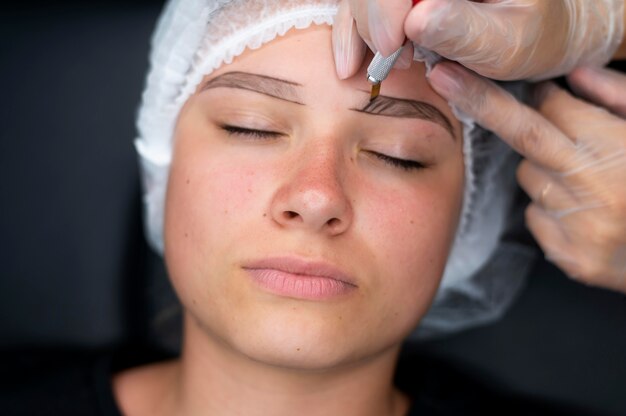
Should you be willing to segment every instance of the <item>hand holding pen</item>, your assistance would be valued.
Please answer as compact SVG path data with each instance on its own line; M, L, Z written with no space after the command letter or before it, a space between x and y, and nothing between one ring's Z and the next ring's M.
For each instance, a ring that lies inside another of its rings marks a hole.
M624 0L554 0L548 1L526 0L493 0L486 2L463 0L422 0L418 2L407 0L343 0L333 30L333 44L338 76L342 79L350 77L359 69L365 56L366 44L386 57L397 51L407 38L411 41L448 59L456 61L482 75L499 80L528 79L539 80L565 74L577 66L601 66L613 58L626 58L626 43L624 39ZM412 58L412 42L407 42L406 50L399 55L400 66L407 66L406 58Z

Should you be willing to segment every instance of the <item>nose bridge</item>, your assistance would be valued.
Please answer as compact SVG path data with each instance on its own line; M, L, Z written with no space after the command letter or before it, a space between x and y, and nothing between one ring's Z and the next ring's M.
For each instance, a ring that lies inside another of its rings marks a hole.
M343 169L340 165L340 153L338 149L328 144L321 143L317 143L317 146L313 145L304 150L301 158L296 162L294 173L290 179L300 188L304 191L316 191L322 194L342 194L344 191L342 187L342 173Z
M345 168L342 163L343 158L341 150L336 142L329 140L318 140L311 142L298 151L293 163L276 194L273 202L272 213L275 220L283 226L303 227L318 230L325 230L335 234L344 231L350 224L352 217L352 208L347 195L344 182L344 176Z

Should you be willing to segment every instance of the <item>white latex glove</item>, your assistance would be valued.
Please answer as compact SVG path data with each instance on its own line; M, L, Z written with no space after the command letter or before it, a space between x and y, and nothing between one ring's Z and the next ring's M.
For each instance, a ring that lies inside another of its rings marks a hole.
M444 57L458 62L484 76L502 80L525 79L539 80L565 74L577 66L586 65L601 66L608 62L622 41L624 26L624 0L486 0L482 2L465 0L421 0L413 9L411 0L344 0L340 7L342 18L335 23L333 40L338 76L343 79L354 74L362 62L362 43L355 39L350 16L354 17L356 30L366 43L386 56L398 49L406 36L415 43Z
M612 112L578 99L551 83L544 83L537 87L534 110L518 102L510 95L492 82L478 76L454 63L446 62L438 65L432 70L429 79L433 88L458 109L472 117L477 123L494 132L525 157L518 170L518 181L533 201L526 210L526 223L547 257L571 277L585 283L620 291L626 293L626 119L626 75L603 69L578 69L568 78L574 88Z

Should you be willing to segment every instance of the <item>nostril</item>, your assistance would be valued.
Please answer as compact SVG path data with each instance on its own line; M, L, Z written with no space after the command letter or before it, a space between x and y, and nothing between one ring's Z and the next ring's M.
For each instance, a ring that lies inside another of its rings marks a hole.
M327 221L327 224L331 229L337 227L341 224L341 220L337 218L331 218L331 219Z
M299 215L297 212L291 211L285 211L283 214L284 218L290 220L299 217Z

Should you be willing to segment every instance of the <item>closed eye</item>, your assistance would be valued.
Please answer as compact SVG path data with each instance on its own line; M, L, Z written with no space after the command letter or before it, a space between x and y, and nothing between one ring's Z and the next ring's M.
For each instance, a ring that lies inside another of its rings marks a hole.
M230 125L224 125L220 127L225 131L231 136L242 136L250 138L259 139L263 139L274 138L284 135L278 132L254 129Z
M377 152L369 151L369 153L373 155L380 160L391 166L402 169L408 171L417 170L422 169L426 167L423 163L411 160L402 159L393 157Z

